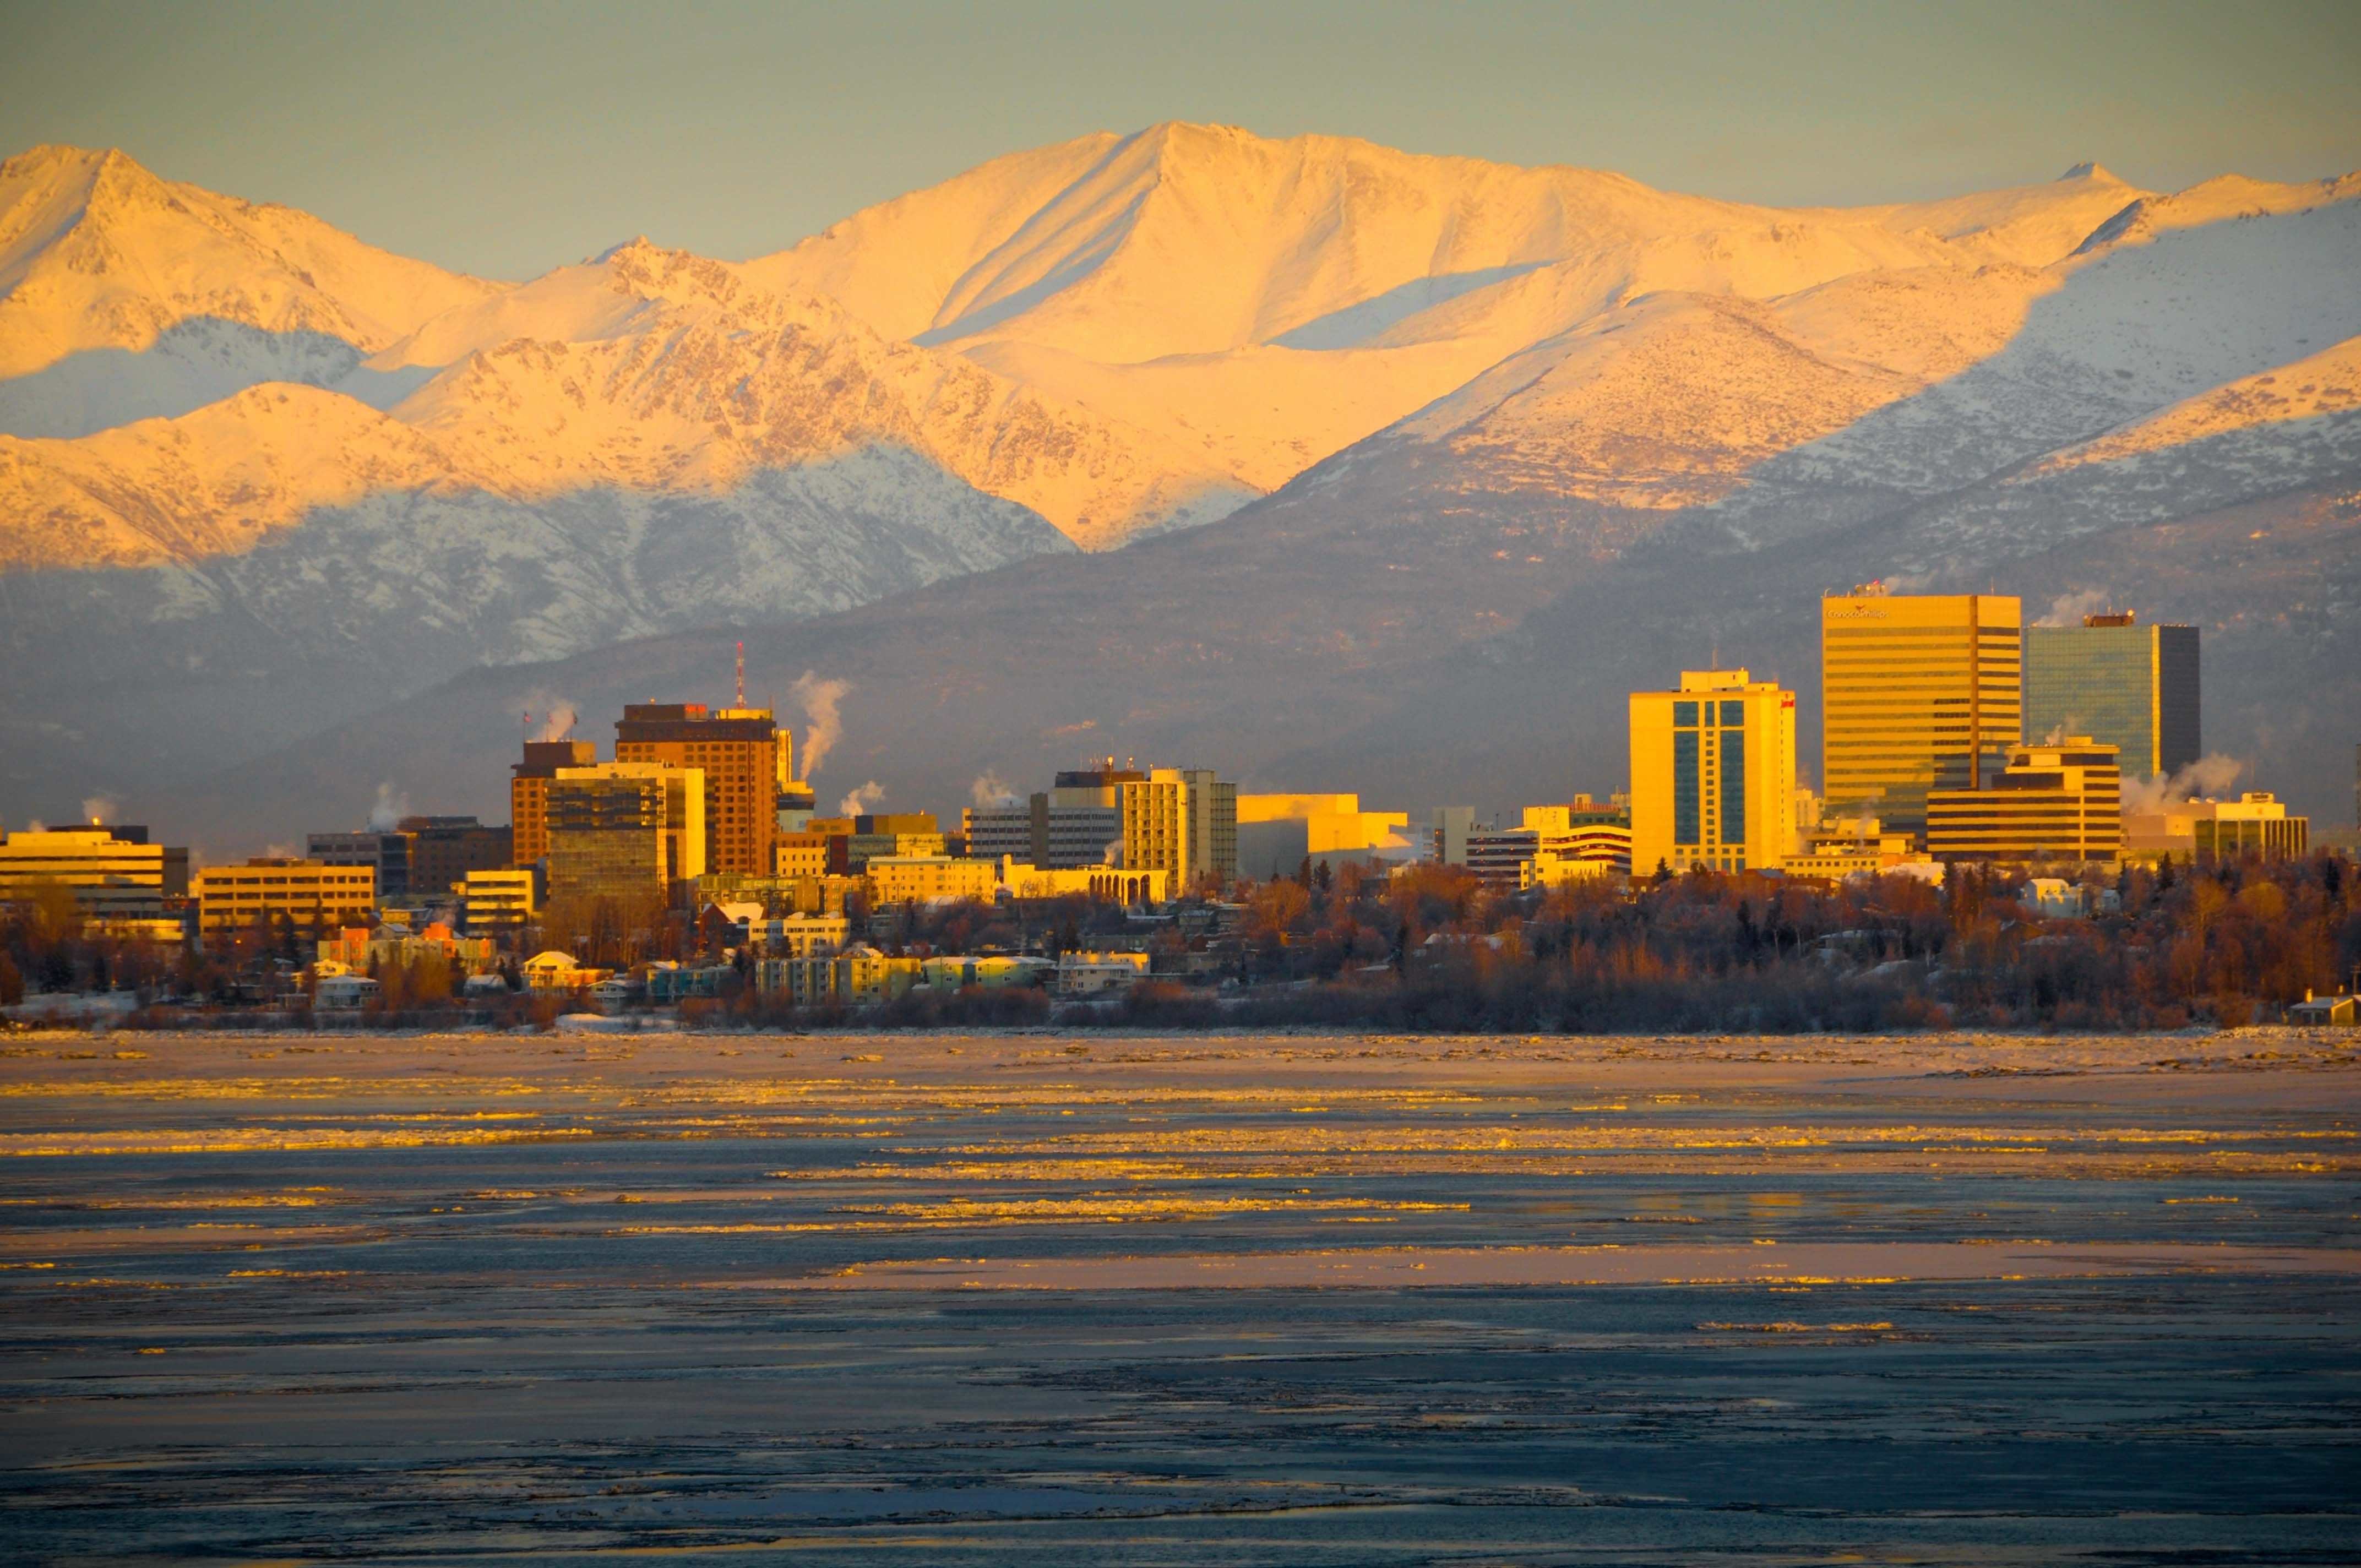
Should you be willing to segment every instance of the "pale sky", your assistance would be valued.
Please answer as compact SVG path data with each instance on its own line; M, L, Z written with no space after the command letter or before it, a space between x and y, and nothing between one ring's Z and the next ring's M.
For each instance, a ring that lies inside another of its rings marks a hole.
M236 4L0 0L0 154L47 142L119 147L165 177L302 207L388 248L488 276L520 279L637 236L731 260L778 249L867 204L937 181L1003 151L1173 118L1231 123L1270 137L1328 131L1417 151L1611 169L1660 187L1783 204L1868 203L2037 181L2092 158L2137 183L2169 191L2224 171L2291 181L2361 170L2361 0L2302 4L1653 5L972 5Z

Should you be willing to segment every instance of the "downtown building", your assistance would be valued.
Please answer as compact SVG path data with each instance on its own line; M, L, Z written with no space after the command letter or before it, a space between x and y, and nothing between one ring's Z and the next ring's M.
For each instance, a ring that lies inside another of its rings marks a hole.
M650 762L619 762L557 770L548 788L548 882L551 899L602 897L632 904L672 904L677 892L706 872L705 806L708 795L701 770Z
M47 886L61 887L70 894L81 916L104 920L151 920L162 917L165 899L188 893L187 850L148 843L146 828L93 825L54 830L21 829L0 836L0 903L30 902Z
M1148 773L1131 767L1117 767L1110 757L1087 768L1057 772L1050 790L1034 793L1027 802L1008 801L965 810L962 824L968 855L979 859L1012 861L1044 870L1067 870L1108 864L1112 854L1119 854L1124 833L1123 788L1148 780Z
M378 903L374 867L331 865L311 859L267 857L250 859L241 865L204 868L193 876L191 888L198 908L200 940L210 942L249 931L269 938L291 931L309 932L315 939L332 930L373 925Z
M2059 742L2014 747L2004 768L1976 789L1938 789L1927 795L1927 853L1937 861L2026 862L2048 861L2114 862L2122 855L2125 831L2118 749L2083 737L2070 737Z
M2072 733L2119 748L2123 769L2136 776L2171 777L2202 755L2199 630L2190 625L2139 625L2131 612L2086 615L2079 627L2030 626L2025 629L2023 735L2029 740Z
M619 762L663 764L698 771L703 781L704 862L714 872L768 877L776 874L776 845L780 812L793 778L791 738L768 709L740 707L709 711L701 704L629 704L616 725L615 760Z
M1220 779L1213 770L1153 768L1144 777L1120 784L1122 864L1126 869L1167 872L1182 889L1209 877L1225 885L1238 877L1236 784Z
M549 786L560 768L584 768L596 764L596 746L588 740L561 740L523 742L522 762L511 765L511 864L529 867L545 860L549 851L547 819Z
M2023 738L2023 642L2021 602L2008 595L1899 596L1874 586L1822 600L1822 793L1832 812L1875 814L1886 828L1925 835L1930 791L1975 789Z
M1677 874L1697 867L1725 872L1779 869L1795 840L1795 696L1774 683L1752 681L1747 669L1683 672L1678 691L1633 692L1629 698L1631 782L1629 862L1634 876L1650 876L1661 866Z

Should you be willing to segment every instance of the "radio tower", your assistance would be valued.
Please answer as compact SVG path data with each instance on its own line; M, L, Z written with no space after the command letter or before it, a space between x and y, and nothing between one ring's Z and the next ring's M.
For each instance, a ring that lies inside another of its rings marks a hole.
M744 663L742 639L736 643L736 668L735 676L736 695L735 707L742 710L745 707L744 687Z

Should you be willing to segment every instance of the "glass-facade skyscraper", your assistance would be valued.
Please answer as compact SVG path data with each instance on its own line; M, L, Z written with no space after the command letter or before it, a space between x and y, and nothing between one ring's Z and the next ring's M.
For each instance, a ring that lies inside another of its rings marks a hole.
M2030 740L2070 732L2119 747L2125 774L2170 776L2202 756L2198 628L2183 625L2137 625L2128 612L2085 616L2082 626L2026 628L2025 652L2025 733Z
M1822 791L1830 808L1875 814L1888 829L1924 835L1930 789L1978 789L2022 739L2021 601L2006 595L1900 596L1873 586L1822 600Z

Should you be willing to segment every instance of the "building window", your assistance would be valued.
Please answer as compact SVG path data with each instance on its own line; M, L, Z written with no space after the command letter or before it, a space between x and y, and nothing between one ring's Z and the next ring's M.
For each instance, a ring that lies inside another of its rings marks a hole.
M1678 844L1694 844L1700 841L1700 778L1697 732L1678 730L1674 734L1674 838ZM1694 715L1696 704L1675 705L1687 707Z
M1725 729L1722 734L1719 787L1719 837L1723 842L1744 842L1748 836L1746 805L1746 751L1743 729ZM1733 708L1739 709L1742 723L1742 704L1726 702L1723 706L1725 723Z

